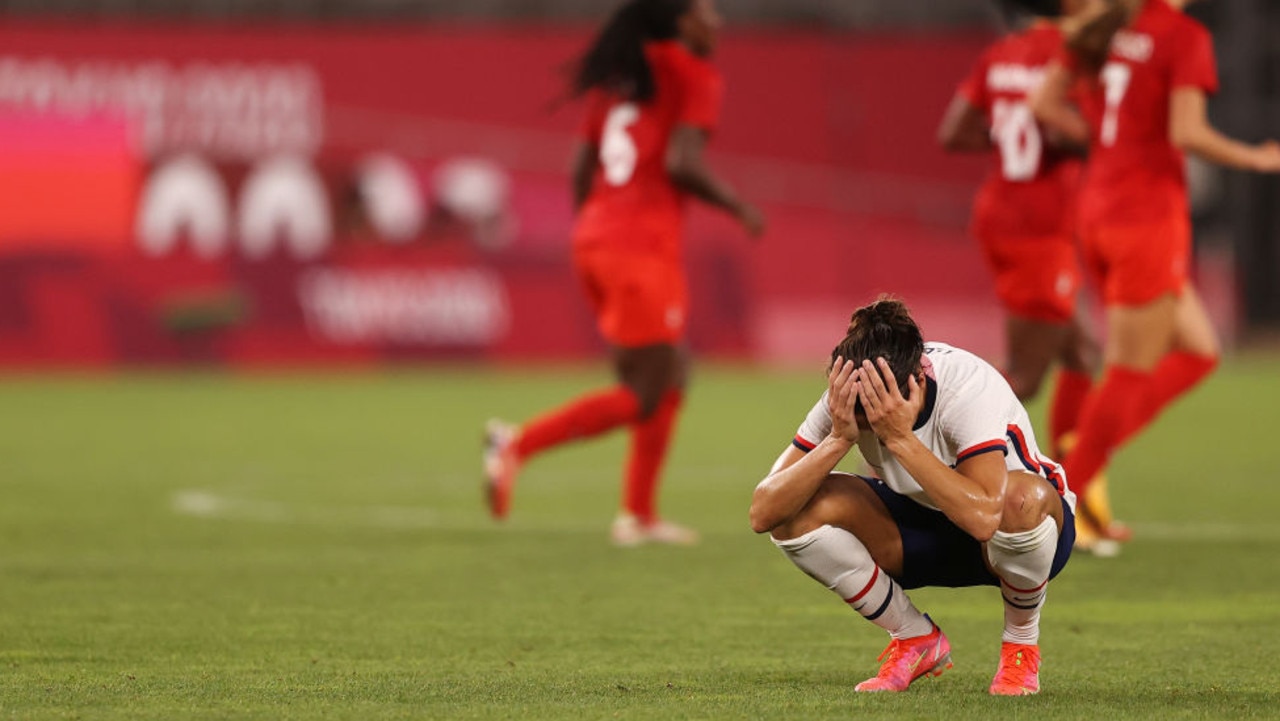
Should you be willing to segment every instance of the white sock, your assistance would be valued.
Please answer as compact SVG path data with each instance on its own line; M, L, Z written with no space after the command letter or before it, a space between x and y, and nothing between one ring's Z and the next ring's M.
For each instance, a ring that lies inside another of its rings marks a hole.
M1038 643L1040 613L1047 591L1047 585L1059 537L1056 523L1051 516L1034 529L1013 533L997 531L986 545L988 559L1000 579L1005 613L1004 642L1033 645Z
M866 618L887 631L894 638L911 638L926 635L932 631L934 624L916 609L901 587L876 564L862 542L851 533L828 524L794 539L774 542L795 565L838 595L849 605Z

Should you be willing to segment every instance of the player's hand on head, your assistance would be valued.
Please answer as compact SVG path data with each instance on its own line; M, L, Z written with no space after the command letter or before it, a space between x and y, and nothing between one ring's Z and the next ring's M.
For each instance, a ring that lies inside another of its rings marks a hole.
M874 363L866 359L858 371L859 395L869 423L878 437L884 442L911 434L915 421L923 407L925 393L913 374L908 380L908 397L904 398L898 387L898 382L887 361L878 357Z
M858 396L856 377L857 367L854 363L841 357L837 357L829 372L827 402L828 412L832 420L831 436L850 442L856 442L860 433L854 411L854 406Z

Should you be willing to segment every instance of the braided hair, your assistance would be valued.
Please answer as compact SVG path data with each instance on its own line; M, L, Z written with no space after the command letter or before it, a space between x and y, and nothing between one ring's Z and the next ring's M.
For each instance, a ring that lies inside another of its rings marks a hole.
M644 50L645 42L675 39L679 35L678 20L691 8L692 0L627 0L607 21L588 49L573 67L571 89L574 95L581 95L592 89L600 89L640 103L651 100L656 92L655 80Z

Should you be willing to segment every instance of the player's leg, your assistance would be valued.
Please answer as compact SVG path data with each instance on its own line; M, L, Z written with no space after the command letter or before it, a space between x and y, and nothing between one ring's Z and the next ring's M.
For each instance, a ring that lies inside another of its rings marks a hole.
M1114 451L1139 428L1147 416L1153 390L1153 371L1173 342L1177 298L1171 293L1140 306L1112 306L1107 309L1108 338L1105 350L1105 369L1101 380L1090 393L1081 411L1079 439L1075 448L1065 461L1068 478L1079 497L1086 497L1091 482L1103 469Z
M641 416L631 423L629 452L625 468L621 511L612 528L612 539L616 545L632 546L647 542L687 545L698 542L699 536L695 531L659 518L656 502L664 463L682 405L688 370L688 355L681 347L666 345L656 347L620 351L617 355L619 376L623 383L632 388L641 400Z
M1065 459L1069 480L1082 500L1087 499L1089 484L1119 445L1143 427L1150 417L1155 391L1155 369L1177 341L1181 298L1187 287L1191 247L1190 221L1185 214L1174 213L1159 221L1141 225L1096 228L1086 232L1085 252L1104 268L1102 294L1107 307L1108 336L1104 353L1105 368L1101 382L1095 387L1082 410L1080 439L1075 450ZM1088 504L1083 502L1077 510L1082 517L1089 517Z
M916 609L896 579L903 570L904 544L897 522L873 484L884 485L846 474L833 473L803 511L795 518L773 531L774 544L801 570L832 591L860 615L887 631L892 638L879 673L856 687L861 691L903 691L920 676L937 675L951 666L949 641L929 618Z
M1083 320L1078 314L1072 321L1072 329L1059 357L1060 369L1049 411L1049 427L1054 459L1063 459L1073 451L1078 441L1077 428L1081 411L1101 361L1101 348L1085 328ZM1080 504L1088 508L1088 518L1076 516L1076 548L1102 556L1112 556L1119 552L1118 542L1129 540L1131 533L1125 525L1115 520L1111 508L1108 476L1103 470L1088 485L1088 496L1080 498Z
M1130 435L1135 434L1152 421L1171 403L1194 388L1212 373L1219 361L1220 347L1216 333L1198 292L1188 283L1176 302L1173 347L1159 362L1154 371L1150 400L1140 424L1130 430Z
M989 692L999 695L1020 695L1036 693L1039 689L1038 671L1040 659L1038 643L1040 613L1044 604L1049 580L1065 563L1070 553L1072 520L1056 489L1040 476L1023 472L1011 472L1007 486L1005 506L1000 528L985 545L985 555L992 572L999 580L1004 606L1005 621L1000 662Z
M688 353L680 341L683 336L688 309L687 285L683 271L677 264L650 258L642 268L645 280L642 299L632 305L634 309L625 325L631 337L662 340L654 345L618 349L615 355L615 366L620 382L632 389L640 400L640 416L630 423L630 445L623 480L622 506L612 528L612 539L617 545L630 546L651 542L685 545L696 543L699 538L695 531L660 518L657 509L657 496L664 463L682 405L688 372Z
M1020 400L1028 401L1037 395L1050 366L1061 354L1071 337L1072 327L1071 323L1055 323L1027 317L1008 315L1006 321L1006 334L1008 349L1005 376L1014 392Z
M645 403L635 388L624 382L586 393L540 415L520 426L490 420L487 430L484 463L487 480L485 488L491 514L498 519L506 517L517 474L524 463L537 454L568 442L590 438L626 424L640 417ZM599 328L603 336L617 346L639 349L651 345L646 338L635 334L636 317L651 312L647 305L649 280L642 265L601 252L574 256L575 267L584 291L596 314ZM663 360L671 351L646 350L642 355ZM662 382L645 376L640 381L651 384ZM657 402L650 398L650 411ZM622 363L615 358L615 370Z
M1087 329L1080 314L1076 314L1070 323L1067 335L1059 349L1058 358L1060 367L1049 409L1049 423L1050 439L1055 451L1055 459L1065 455L1060 447L1062 440L1077 431L1080 413L1101 363L1101 348Z

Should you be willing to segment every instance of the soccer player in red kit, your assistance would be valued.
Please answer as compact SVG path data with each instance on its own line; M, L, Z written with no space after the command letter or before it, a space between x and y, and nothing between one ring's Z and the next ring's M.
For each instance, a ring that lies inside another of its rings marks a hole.
M1081 406L1100 361L1098 348L1076 312L1081 276L1076 250L1074 205L1080 181L1082 147L1064 147L1038 124L1026 100L1043 78L1046 67L1059 53L1064 39L1060 25L1070 20L1034 19L1030 24L991 45L958 88L939 129L939 142L950 152L991 152L994 164L975 199L971 227L995 280L997 295L1004 309L1007 353L1004 374L1020 401L1036 397L1052 362L1059 361L1060 369L1049 410L1050 438L1057 455L1074 437ZM1092 548L1101 533L1083 527L1076 538L1080 545ZM1063 9L1068 18L1077 15L1083 0L1068 0ZM1097 491L1105 495L1105 485L1098 484Z
M1080 230L1086 264L1099 281L1108 327L1103 376L1087 397L1081 412L1079 440L1064 462L1068 476L1083 486L1076 492L1084 499L1090 482L1122 443L1144 428L1167 405L1202 381L1218 364L1219 344L1201 299L1190 282L1191 228L1184 164L1184 152L1233 168L1280 173L1280 144L1248 145L1223 136L1207 121L1206 98L1219 88L1211 36L1201 24L1183 13L1186 0L1107 0L1104 9L1120 20L1096 55L1082 50L1072 37L1030 102L1041 124L1090 147L1086 177L1079 202ZM1068 99L1082 87L1083 99L1080 111ZM1091 510L1082 502L1079 516L1087 516Z
M698 540L696 532L659 518L656 507L658 479L683 397L687 363L682 344L688 310L688 296L682 262L681 228L685 200L689 195L733 214L753 237L763 232L762 215L707 169L702 152L718 122L723 91L722 77L707 60L714 50L721 20L712 0L628 0L610 18L578 65L572 87L586 98L587 109L572 173L577 219L573 235L573 261L581 285L596 314L599 330L612 347L617 384L580 397L516 428L495 420L489 423L484 461L489 507L494 518L505 518L519 467L531 457L553 447L627 425L632 431L621 512L612 526L612 541L625 547L648 542L689 544Z

